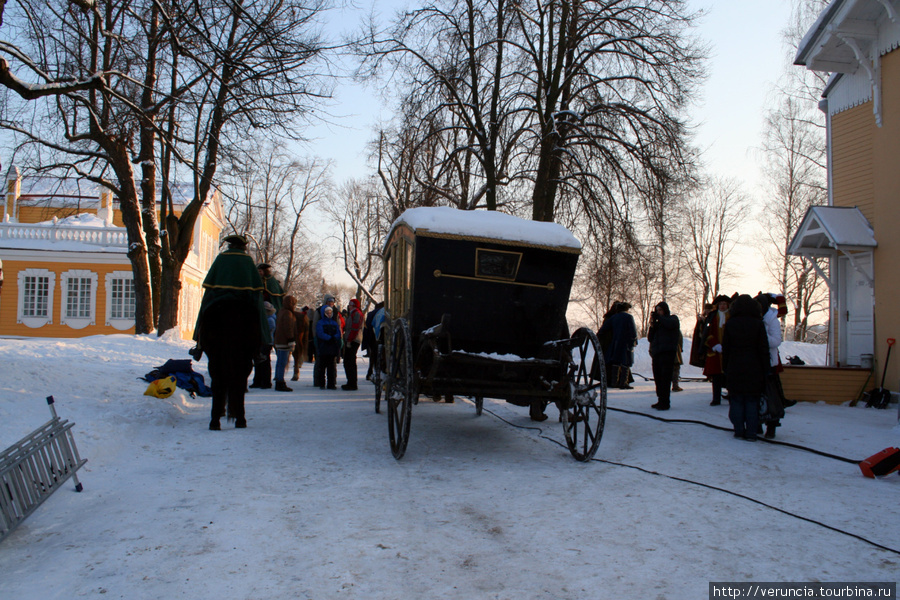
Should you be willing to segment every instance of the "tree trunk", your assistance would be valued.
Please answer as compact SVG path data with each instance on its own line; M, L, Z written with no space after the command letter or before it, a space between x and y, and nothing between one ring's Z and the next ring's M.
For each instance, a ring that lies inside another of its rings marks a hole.
M171 329L177 328L179 323L179 302L182 285L180 276L183 263L172 259L170 254L163 259L160 285L161 301L159 308L159 328L160 334Z
M137 189L134 183L134 173L127 149L123 145L112 142L108 158L117 176L119 183L119 197L120 207L129 245L127 255L131 261L135 291L135 334L150 334L154 326L152 296L150 282L150 271L141 218L141 209L138 199Z
M559 148L555 148L557 141L557 134L545 133L541 148L532 199L533 207L533 220L537 221L554 222L555 200L561 168L557 155Z
M154 326L158 325L158 314L160 298L161 260L161 246L159 224L157 212L155 145L156 139L153 121L155 117L153 92L156 88L157 78L156 53L158 46L158 7L154 4L151 11L150 28L148 36L147 65L141 102L140 125L140 147L138 157L142 172L141 189L143 229L148 250L149 273L152 299L152 315Z

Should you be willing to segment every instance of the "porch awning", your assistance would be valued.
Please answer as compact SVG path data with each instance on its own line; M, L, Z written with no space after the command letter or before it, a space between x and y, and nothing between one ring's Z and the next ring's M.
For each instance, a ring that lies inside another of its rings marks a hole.
M849 254L854 252L869 251L877 247L873 229L865 217L857 207L814 206L809 208L789 246L788 254L797 256L818 257L829 257L840 253Z

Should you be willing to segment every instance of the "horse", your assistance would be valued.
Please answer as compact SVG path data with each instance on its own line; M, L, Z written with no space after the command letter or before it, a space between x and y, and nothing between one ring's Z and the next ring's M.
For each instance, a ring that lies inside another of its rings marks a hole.
M261 344L260 319L258 309L249 297L228 296L211 303L204 311L201 318L200 343L207 356L213 400L209 430L221 430L220 418L226 415L229 422L233 420L236 428L245 428L247 424L245 416L244 402L248 377Z

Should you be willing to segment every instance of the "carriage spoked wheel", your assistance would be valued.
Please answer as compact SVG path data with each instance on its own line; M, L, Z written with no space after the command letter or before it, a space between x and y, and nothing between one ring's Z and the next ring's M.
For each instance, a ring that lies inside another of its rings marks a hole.
M571 453L575 459L583 462L590 461L598 449L604 429L607 407L607 393L605 367L597 338L593 332L585 327L577 330L571 339L569 373L570 391L566 410L562 411L562 420L566 442Z
M474 398L475 406L476 416L482 416L484 400L483 396L477 396Z
M385 350L383 342L379 342L376 346L375 357L375 365L372 372L372 380L375 387L375 412L380 415L380 408L381 400L385 378L385 369L384 365L385 359Z
M412 402L417 395L414 386L413 359L409 328L405 319L397 319L394 323L390 342L391 346L385 391L387 396L389 435L392 454L398 460L404 455L408 443L410 428Z

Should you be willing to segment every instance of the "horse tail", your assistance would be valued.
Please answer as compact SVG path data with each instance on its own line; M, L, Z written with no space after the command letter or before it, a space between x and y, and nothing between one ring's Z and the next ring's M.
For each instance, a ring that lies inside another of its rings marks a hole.
M234 393L229 393L227 399L226 416L227 422L231 422L235 420L235 414L240 412L238 399Z

